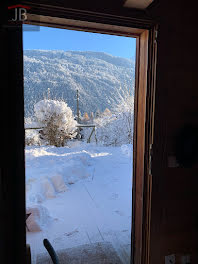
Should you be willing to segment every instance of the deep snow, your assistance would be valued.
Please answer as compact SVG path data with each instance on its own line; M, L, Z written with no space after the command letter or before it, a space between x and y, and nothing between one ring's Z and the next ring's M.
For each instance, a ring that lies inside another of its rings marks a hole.
M106 241L110 241L117 251L124 263L128 263L130 254L131 232L132 178L132 145L123 145L120 147L107 147L77 142L70 142L69 147L37 146L26 147L26 206L42 208L43 212L38 223L43 231L37 232L27 232L27 243L31 244L33 263L36 261L36 255L46 251L42 243L43 238L48 238L56 250L61 249L74 247L80 245ZM65 189L58 188L62 185L61 179L63 179L65 185ZM56 183L59 184L57 188Z

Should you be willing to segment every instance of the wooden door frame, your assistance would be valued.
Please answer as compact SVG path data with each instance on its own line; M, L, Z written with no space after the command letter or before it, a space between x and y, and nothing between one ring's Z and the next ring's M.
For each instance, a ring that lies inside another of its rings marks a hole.
M134 227L135 232L132 232L132 264L150 264L150 234L151 212L152 182L152 148L154 137L153 133L154 131L155 96L155 94L157 49L157 33L158 26L156 25L150 30L142 33L137 42L138 48L136 49L138 61L136 59L136 90L135 105L134 136L133 155L134 153L133 162L134 162L133 169L133 176L135 175L133 182L134 187L133 192L133 204L132 227L132 231Z
M22 0L22 4L31 6L26 23L45 26L78 30L93 32L131 37L137 38L136 59L135 104L134 137L133 154L133 171L132 212L132 249L131 264L149 264L150 240L151 191L152 185L152 176L150 172L150 166L151 148L153 137L154 103L155 87L156 42L155 39L156 28L155 23L151 20L143 18L129 17L96 13L69 9L56 6L42 5ZM20 165L20 169L25 171L25 167ZM19 133L25 134L21 127ZM21 221L24 221L24 217L21 217ZM25 241L20 240L23 244ZM25 177L21 180L25 181ZM23 56L23 51L20 55ZM23 92L23 85L21 89Z

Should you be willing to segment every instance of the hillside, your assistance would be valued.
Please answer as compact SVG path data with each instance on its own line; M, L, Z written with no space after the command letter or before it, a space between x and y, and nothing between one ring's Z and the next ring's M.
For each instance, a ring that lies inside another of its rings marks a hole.
M79 89L80 103L80 110L82 114L86 112L90 113L98 110L102 111L106 108L112 109L127 92L134 93L135 63L131 60L112 56L112 55L100 52L93 52L67 51L69 52L59 51L29 50L24 50L24 86L25 108L25 116L32 116L33 112L33 105L40 100L48 96L48 87L50 90L50 99L64 99L76 114L76 90Z

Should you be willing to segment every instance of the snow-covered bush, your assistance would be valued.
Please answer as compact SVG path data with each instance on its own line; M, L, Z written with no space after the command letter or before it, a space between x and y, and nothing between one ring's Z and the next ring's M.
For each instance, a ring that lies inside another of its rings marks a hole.
M38 122L44 127L42 131L42 135L43 139L47 140L50 145L60 146L64 146L66 141L75 137L77 133L76 130L76 125L77 123L74 119L74 117L71 108L67 106L66 102L61 101L48 99L45 99L40 101L34 105L34 110L35 116Z
M39 146L42 144L41 141L40 134L39 136L39 131L37 130L26 130L25 133L25 145L30 146L36 145Z
M126 98L121 100L120 104L114 107L114 112L115 113L110 116L103 116L94 120L97 128L96 131L96 135L98 142L99 142L104 145L111 146L109 145L116 146L120 146L123 144L132 144L133 140L133 106L133 96L126 96Z
M25 118L25 144L28 146L36 145L39 146L43 144L42 139L40 137L39 130L31 129L31 128L35 127L40 127L41 125L36 122L33 118L27 117L29 118Z

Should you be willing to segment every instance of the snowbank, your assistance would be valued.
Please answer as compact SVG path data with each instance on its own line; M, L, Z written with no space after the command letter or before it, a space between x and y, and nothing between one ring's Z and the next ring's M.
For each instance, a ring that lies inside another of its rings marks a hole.
M71 148L65 147L58 148L51 146L44 146L40 147L26 147L26 196L27 204L42 203L46 199L55 198L58 193L67 191L69 188L68 186L75 183L80 180L85 179L91 176L93 171L91 156L87 151L79 149L73 152Z
M99 242L110 241L119 253L125 249L130 257L131 230L132 166L132 145L123 145L120 147L106 147L93 144L78 143L74 141L67 144L71 147L61 147L57 148L52 146L30 147L26 147L26 201L27 211L32 213L27 220L27 241L31 246L32 256L35 260L37 255L46 251L42 243L43 238L48 238L56 250L74 247L81 245ZM128 263L126 260L122 263Z
M71 147L60 147L58 148L50 146L32 147L26 147L26 194L27 212L33 212L32 216L27 220L28 228L31 232L27 232L27 243L31 244L32 257L36 259L36 255L46 251L42 243L43 238L48 238L57 250L74 247L85 244L108 241L121 253L124 248L130 257L131 230L132 166L132 145L123 145L120 147L106 147L93 144L77 143L75 141L68 144ZM123 263L129 263L124 260Z
M28 232L36 232L41 231L48 227L49 221L50 223L50 218L48 210L44 206L38 205L34 205L36 206L28 207L26 209L26 214L30 214L29 215L26 221L26 227Z

